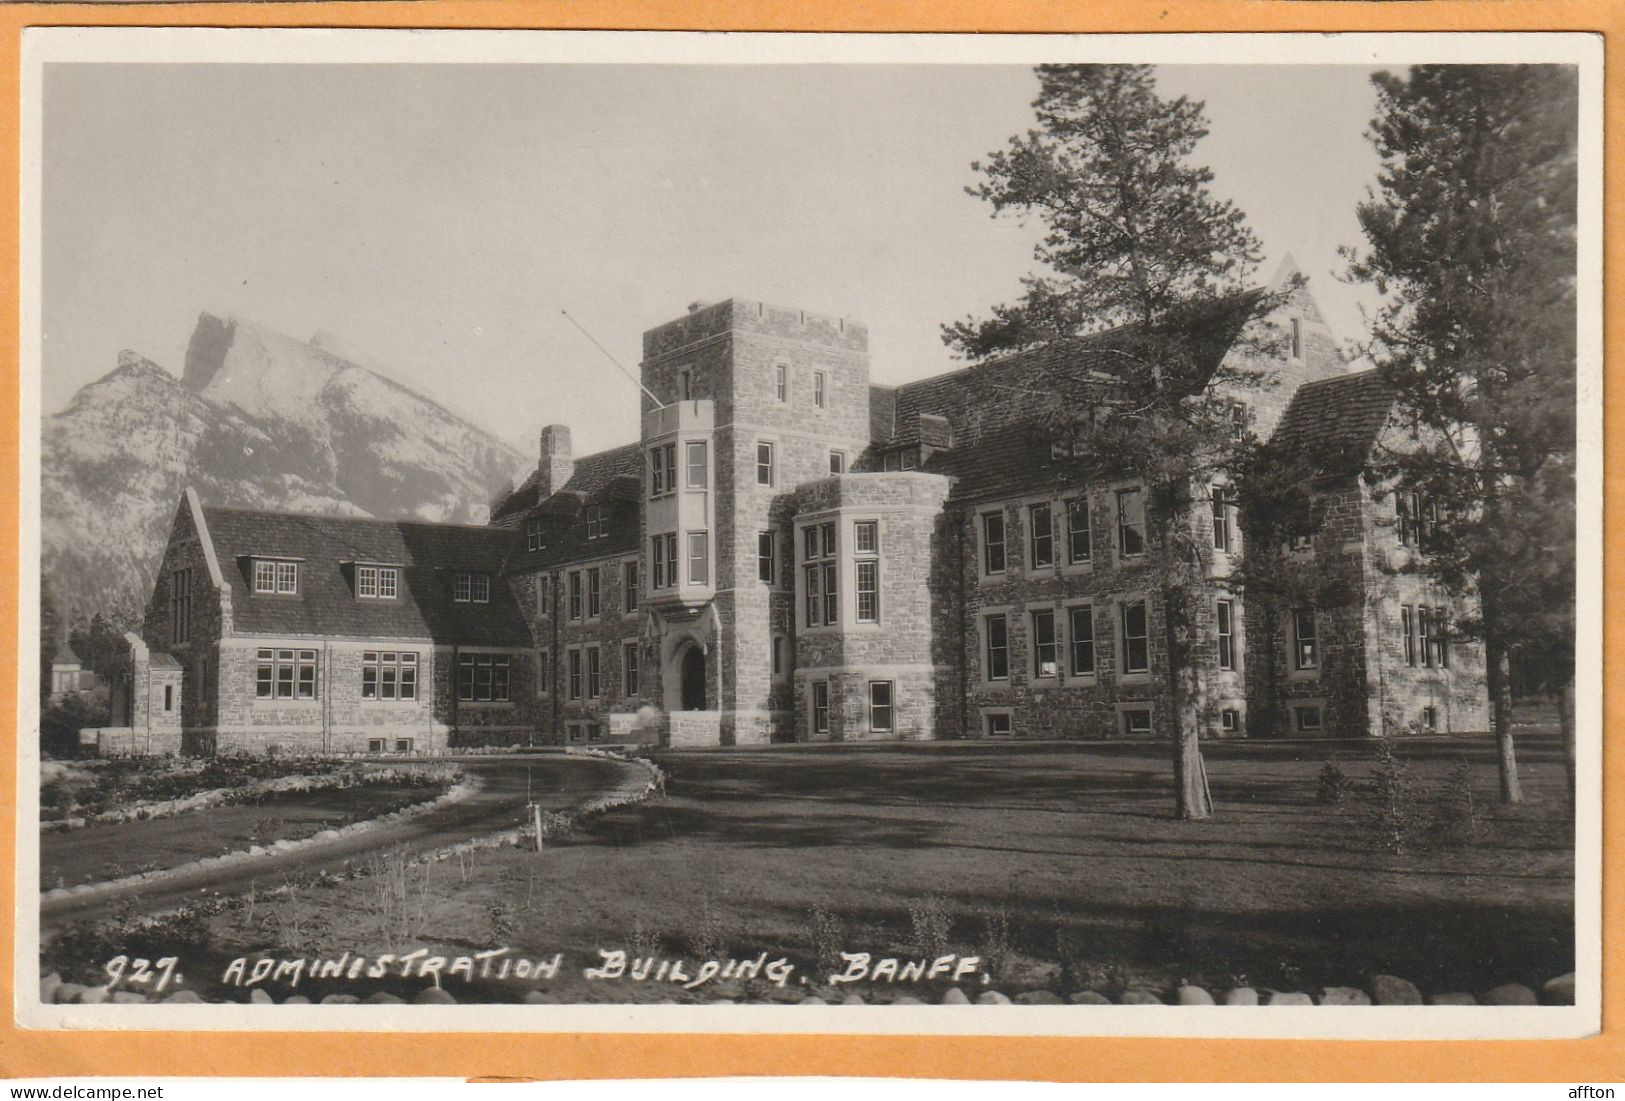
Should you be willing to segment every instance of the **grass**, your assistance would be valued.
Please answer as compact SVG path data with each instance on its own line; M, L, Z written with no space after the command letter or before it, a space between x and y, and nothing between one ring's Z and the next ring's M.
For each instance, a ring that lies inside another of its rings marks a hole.
M580 976L602 947L665 955L784 953L806 974L845 950L912 955L944 949L998 958L997 988L1114 991L1133 985L1169 992L1182 979L1220 989L1245 983L1282 989L1365 983L1374 972L1402 975L1429 991L1481 991L1509 980L1535 984L1573 968L1573 835L1556 735L1527 726L1519 733L1526 805L1498 805L1493 747L1487 738L1401 742L1415 814L1404 850L1396 853L1367 786L1376 767L1369 743L1220 743L1207 748L1216 818L1195 824L1172 819L1168 754L1156 745L954 744L802 747L665 754L668 796L602 816L538 854L513 849L482 853L473 867L437 868L418 943L452 955L506 945L537 957L564 952L565 968L548 989L566 1001L686 1000L715 996L654 983L588 982ZM384 951L361 935L369 888L363 880L304 892L296 902L262 901L258 929L233 912L212 919L221 958L267 947L279 906L304 906L300 952ZM1433 808L1459 802L1461 774L1471 787L1476 829L1450 839L1433 827ZM1319 801L1319 776L1333 750L1357 790L1335 805ZM529 987L490 985L470 999L506 1001ZM801 997L753 986L722 991L730 996Z

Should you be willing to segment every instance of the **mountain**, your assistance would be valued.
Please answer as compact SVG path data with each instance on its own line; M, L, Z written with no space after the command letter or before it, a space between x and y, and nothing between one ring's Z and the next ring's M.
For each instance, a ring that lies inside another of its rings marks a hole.
M181 378L131 351L122 352L116 370L82 388L63 411L45 419L42 434L42 568L56 606L69 618L143 608L180 493L189 484L209 503L328 513L481 523L492 495L534 460L390 378L326 333L307 343L241 320L204 313L192 334Z

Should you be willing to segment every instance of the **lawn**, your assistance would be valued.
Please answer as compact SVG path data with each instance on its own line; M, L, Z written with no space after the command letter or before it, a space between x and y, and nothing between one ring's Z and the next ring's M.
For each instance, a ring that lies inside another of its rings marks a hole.
M1132 985L1168 992L1182 979L1220 989L1239 984L1298 990L1365 982L1374 973L1400 974L1427 991L1481 991L1504 982L1538 983L1573 968L1573 836L1557 739L1543 728L1520 732L1526 805L1497 805L1493 747L1487 738L1401 742L1413 821L1405 852L1392 852L1373 796L1356 791L1335 805L1320 801L1320 774L1334 751L1351 782L1363 785L1375 769L1372 745L1220 743L1207 748L1216 817L1202 823L1173 820L1166 751L1144 744L982 744L787 747L664 754L667 796L602 816L537 853L503 849L430 874L408 941L452 955L507 945L536 957L564 952L565 968L547 989L565 1000L686 1000L717 996L715 988L686 993L669 983L587 982L580 973L602 947L692 957L785 953L805 973L822 974L840 949L905 955L974 952L990 958L997 988L1118 991ZM282 953L386 952L376 890L363 879L304 893L300 943L281 945ZM270 946L289 922L263 901L253 919L232 911L212 918L210 935L219 958ZM491 984L470 998L514 1000L533 985ZM798 998L806 992L733 987L722 994ZM1470 789L1475 833L1458 809ZM873 997L929 991L883 987Z

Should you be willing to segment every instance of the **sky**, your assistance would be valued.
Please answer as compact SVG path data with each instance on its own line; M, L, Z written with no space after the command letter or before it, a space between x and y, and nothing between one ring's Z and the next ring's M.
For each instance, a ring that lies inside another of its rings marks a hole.
M237 316L305 340L325 331L412 387L531 454L542 424L569 423L578 455L637 437L637 389L561 314L565 310L635 374L644 330L681 315L691 301L739 296L855 318L869 326L872 379L893 384L954 368L939 326L1016 298L1041 227L1001 216L964 190L978 179L969 165L1030 126L1037 82L1029 68L1003 65L507 65L48 64L44 87L42 267L42 409L55 412L131 348L178 375L199 312ZM1290 252L1341 339L1360 337L1373 292L1340 282L1338 246L1360 243L1354 208L1375 180L1378 159L1363 135L1376 107L1367 66L1162 66L1159 90L1205 100L1211 130L1194 157L1214 170L1214 192L1239 204L1265 246L1264 281Z

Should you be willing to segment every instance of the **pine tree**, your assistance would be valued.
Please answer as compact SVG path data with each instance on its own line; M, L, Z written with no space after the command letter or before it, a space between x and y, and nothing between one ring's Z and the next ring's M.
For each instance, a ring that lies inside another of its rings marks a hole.
M1394 388L1410 430L1406 449L1386 457L1386 473L1433 499L1440 515L1423 568L1454 591L1476 595L1480 613L1458 627L1483 639L1503 801L1522 801L1511 727L1510 657L1517 652L1572 651L1576 328L1577 77L1570 66L1415 66L1404 76L1376 74L1379 105L1370 136L1384 162L1377 190L1358 210L1367 247L1348 251L1351 272L1387 296L1374 320L1370 352L1385 380Z
M1264 373L1225 353L1239 343L1262 354L1270 339L1250 323L1275 307L1280 297L1247 290L1261 251L1240 210L1210 195L1211 172L1188 160L1207 131L1201 102L1159 97L1148 65L1039 66L1040 95L1034 104L1038 126L974 167L985 179L969 191L991 203L994 213L1039 217L1048 231L1034 253L1043 270L1027 277L1020 302L993 308L991 317L944 326L944 341L973 361L1038 345L1062 349L1087 342L1095 354L1110 352L1106 379L1068 382L1049 410L1054 428L1083 469L1137 475L1147 484L1147 517L1164 558L1160 602L1168 655L1168 685L1176 730L1174 757L1177 816L1202 819L1211 813L1199 743L1200 718L1195 660L1197 592L1205 588L1207 545L1198 537L1197 508L1204 503L1215 476L1235 466L1250 439L1237 391L1260 385Z

